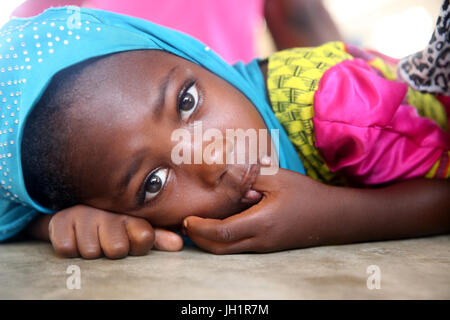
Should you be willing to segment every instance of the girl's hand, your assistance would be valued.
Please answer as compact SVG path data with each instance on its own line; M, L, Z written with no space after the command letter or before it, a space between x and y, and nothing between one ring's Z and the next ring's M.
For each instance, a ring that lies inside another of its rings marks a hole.
M169 251L179 251L183 245L183 241L179 235L163 229L153 229L149 222L144 219L110 212L83 205L77 205L58 212L52 216L48 227L50 239L56 253L66 257L76 257L80 256L86 259L92 259L104 256L113 259L123 258L128 255L145 255L153 246L157 249Z
M208 219L192 216L184 219L184 231L199 247L216 254L225 254L243 252L264 252L321 245L350 243L366 241L397 239L445 233L450 232L450 181L435 179L419 179L400 182L380 188L368 189L358 189L346 187L335 187L322 184L300 174L291 171L280 169L276 175L259 176L252 188L264 195L259 202L246 210L223 220Z
M329 229L330 224L327 220L327 213L336 208L336 200L333 194L336 188L321 184L305 176L289 170L280 169L276 175L259 175L252 189L260 192L263 196L259 202L246 210L223 220L213 219L206 219L194 216L185 218L183 223L184 231L199 247L216 254L225 254L243 252L265 252L316 245L322 243L324 231Z

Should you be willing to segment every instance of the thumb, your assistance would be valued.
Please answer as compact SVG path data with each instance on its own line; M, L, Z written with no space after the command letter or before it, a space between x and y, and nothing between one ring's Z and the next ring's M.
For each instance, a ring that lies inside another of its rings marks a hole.
M183 240L180 235L179 235L174 232L165 229L159 228L155 228L154 231L155 231L155 235L154 248L158 250L167 251L178 251L182 249L183 245Z

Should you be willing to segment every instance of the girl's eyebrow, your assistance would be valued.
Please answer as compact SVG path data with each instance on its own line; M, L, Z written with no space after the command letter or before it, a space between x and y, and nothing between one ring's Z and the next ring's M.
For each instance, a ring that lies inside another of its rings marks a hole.
M171 78L178 67L178 65L170 69L170 70L163 79L160 87L159 94L158 98L156 102L155 108L153 108L153 117L157 118L157 120L160 116L163 108L165 104L165 100L167 88L169 83L170 83Z

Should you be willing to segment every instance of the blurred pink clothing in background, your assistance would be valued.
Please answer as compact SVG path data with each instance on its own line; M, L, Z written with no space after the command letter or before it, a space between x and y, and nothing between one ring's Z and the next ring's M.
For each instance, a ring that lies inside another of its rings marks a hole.
M256 56L256 34L263 21L263 0L137 0L28 0L14 11L13 15L24 17L35 15L52 6L76 5L86 7L100 9L133 16L141 18L187 33L203 42L230 63L239 61L248 62Z

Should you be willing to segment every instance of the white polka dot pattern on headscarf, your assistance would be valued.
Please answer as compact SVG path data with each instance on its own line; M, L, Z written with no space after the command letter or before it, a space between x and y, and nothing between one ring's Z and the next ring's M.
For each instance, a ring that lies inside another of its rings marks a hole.
M1 233L8 229L7 234L11 234L18 230L34 212L55 213L55 211L41 206L31 199L25 187L21 163L21 143L23 130L27 117L46 89L52 78L57 72L83 61L93 58L114 53L133 50L163 50L189 60L213 72L241 90L252 101L266 109L261 115L272 117L270 122L279 126L265 99L257 94L259 87L242 74L243 66L238 70L228 64L204 44L184 34L141 19L100 10L69 6L48 9L38 16L21 19L12 19L0 31L0 242L2 238ZM298 158L292 146L291 154ZM7 216L9 223L4 221Z
M0 113L1 117L0 128L0 197L25 205L30 205L26 199L22 199L15 191L18 185L24 184L21 173L12 172L19 169L17 155L20 151L20 145L17 145L17 138L19 134L19 126L22 120L21 113L22 92L33 86L32 82L28 83L29 73L39 74L43 69L48 68L53 64L52 58L57 54L62 55L73 54L70 44L75 43L81 39L84 32L101 32L101 27L96 27L92 30L90 21L81 21L73 27L69 28L67 17L48 19L38 22L27 21L22 24L6 26L0 30Z

